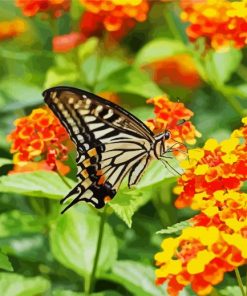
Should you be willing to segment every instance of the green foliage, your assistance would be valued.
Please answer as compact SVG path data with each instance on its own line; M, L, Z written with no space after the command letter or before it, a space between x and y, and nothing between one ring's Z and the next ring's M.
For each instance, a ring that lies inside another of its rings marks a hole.
M162 296L166 295L163 288L157 287L154 282L155 278L154 277L154 270L149 266L139 263L132 261L127 260L125 261L117 261L114 265L112 269L112 274L107 274L102 277L109 279L123 285L131 292L136 296L149 296L151 295Z
M241 50L231 48L227 51L215 51L206 49L204 39L191 44L186 35L186 25L180 21L180 9L176 1L154 1L147 21L138 23L123 39L113 42L108 33L96 34L67 52L59 53L52 49L53 37L80 30L81 15L86 11L79 0L72 0L70 11L57 18L51 18L49 14L40 14L31 18L24 16L20 9L15 7L14 1L1 1L0 16L5 21L18 17L27 22L27 32L8 40L2 40L0 31L0 162L0 294L6 296L107 296L131 295L138 296L156 296L167 295L165 286L155 286L154 254L159 251L162 238L177 237L185 227L191 226L189 220L194 213L187 209L176 209L174 205L175 196L173 190L178 178L176 171L182 173L177 161L167 159L175 171L157 161L152 162L137 185L129 188L125 179L117 194L107 207L105 217L102 210L97 210L82 202L60 216L62 208L58 202L76 185L75 151L69 151L71 171L64 179L53 171L22 172L8 175L14 164L6 136L14 129L14 120L30 114L34 108L44 107L42 92L47 88L59 85L70 85L96 93L115 93L119 98L118 103L143 121L154 117L153 104L146 104L146 99L166 93L174 101L181 101L194 112L193 122L202 135L195 147L201 146L210 136L222 141L233 129L240 126L241 117L247 114L247 86L246 49ZM236 285L233 273L229 273L210 295L241 295L241 290ZM158 74L149 69L151 63L187 54L194 64L174 63ZM191 82L195 67L202 82L194 87L179 84L180 80ZM195 295L189 287L181 291L180 295ZM101 245L99 235L103 218L104 224ZM100 250L98 261L96 257L96 250ZM240 272L244 279L245 270ZM246 191L246 183L241 190ZM96 272L92 275L93 265Z
M0 177L0 192L10 192L22 194L27 196L42 197L53 199L59 199L68 193L68 188L66 184L62 181L58 174L51 172L38 171L31 173L23 173ZM67 179L72 188L73 184L74 186L74 182Z
M144 46L142 48L137 55L135 59L135 64L138 66L143 66L153 62L162 60L168 57L170 57L176 55L187 53L189 52L188 48L180 41L171 39L163 38L158 38L160 39L155 39L151 41Z
M155 232L158 234L173 235L177 234L183 230L183 229L188 227L192 225L188 222L190 221L183 221L178 223L177 223L171 226L169 226L165 229L163 229L159 231Z
M5 273L0 273L0 283L1 291L2 295L9 296L35 296L43 294L48 290L50 286L49 281L41 277L33 277L27 278L17 274L11 273L13 274Z
M13 271L13 267L10 262L8 256L7 257L4 253L0 252L0 269L2 269L6 271Z
M58 261L68 268L73 270L86 278L88 278L92 270L92 263L94 259L96 249L98 233L97 231L99 227L100 220L97 214L92 214L71 210L71 211L59 217L52 229L50 235L51 249L54 256ZM117 253L117 243L110 226L106 223L104 227L103 246L99 259L97 273L98 277L103 272L111 268L116 259Z

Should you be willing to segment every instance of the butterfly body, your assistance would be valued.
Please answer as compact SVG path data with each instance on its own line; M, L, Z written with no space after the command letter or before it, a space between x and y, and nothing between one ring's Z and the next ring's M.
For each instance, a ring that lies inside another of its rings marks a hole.
M61 86L49 89L44 92L45 101L67 130L77 149L77 156L76 160L78 169L77 176L80 181L69 193L62 201L63 202L70 197L74 198L72 201L64 210L64 211L79 201L85 201L90 203L97 208L101 208L114 197L124 177L128 176L128 185L130 187L138 183L145 169L152 159L158 159L166 153L165 142L170 136L169 130L159 135L155 136L150 129L134 116L119 106L95 95L82 90L70 87Z

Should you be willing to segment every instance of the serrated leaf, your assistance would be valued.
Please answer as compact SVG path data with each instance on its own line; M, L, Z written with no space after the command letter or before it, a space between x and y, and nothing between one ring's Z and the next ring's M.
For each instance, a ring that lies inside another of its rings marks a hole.
M148 75L136 68L126 67L114 72L110 75L103 81L97 84L96 91L100 92L101 91L108 91L110 90L119 93L119 92L138 95L147 98L163 94L163 91L152 81Z
M175 234L188 227L191 226L191 222L190 224L189 221L183 221L178 223L177 223L171 226L169 226L166 228L156 232L156 234Z
M50 285L49 281L41 277L32 277L28 278L18 274L10 273L0 273L0 279L1 295L8 296L34 296L41 295L44 293L49 290Z
M154 192L153 188L156 188L159 183L164 182L171 182L175 181L175 177L164 167L160 161L154 161L148 168L144 175L138 184L133 189L129 189L127 185L127 180L125 180L116 196L109 204L113 209L118 216L126 223L129 228L132 224L132 217L137 210L142 206L152 199Z
M66 184L65 185L57 173L46 171L37 171L30 173L18 173L6 176L0 177L0 192L9 192L23 194L28 196L43 197L54 199L59 199L65 196L70 190ZM75 184L71 179L66 178L66 179L72 188Z
M135 296L148 296L152 295L159 296L169 295L164 291L164 287L159 287L155 285L155 274L154 269L150 266L135 262L133 261L127 260L125 261L117 261L113 266L111 274L103 274L103 278L114 281L123 286Z
M155 61L161 60L168 57L184 53L188 53L188 48L181 42L177 40L167 39L163 38L159 38L151 41L144 46L139 52L136 57L135 62L135 63L138 67L146 65Z
M88 277L91 272L95 255L99 228L100 219L97 214L85 213L71 209L71 210L60 216L56 224L50 234L51 249L54 256L59 262L68 268L73 270L84 277ZM105 223L104 228L104 232L102 246L98 263L97 275L109 269L116 260L117 252L117 243L115 238L109 225Z
M13 269L12 265L9 260L8 256L3 253L0 250L0 269L2 269L8 271L13 271Z

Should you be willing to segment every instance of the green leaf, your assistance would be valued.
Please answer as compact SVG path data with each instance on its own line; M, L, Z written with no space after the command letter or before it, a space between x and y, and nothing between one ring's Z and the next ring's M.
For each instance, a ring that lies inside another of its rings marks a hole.
M177 223L171 226L169 226L166 228L156 232L156 234L165 234L169 235L172 234L176 234L182 230L192 225L188 222L190 221L183 221L178 223Z
M109 76L113 73L125 67L126 67L126 63L119 59L113 58L114 57L100 56L99 54L95 53L87 58L82 64L82 67L83 73L87 73L85 78L87 82L88 86L89 84L94 89L98 89L97 85L98 83L103 81ZM111 91L110 87L107 91Z
M15 257L23 259L29 262L42 262L42 264L50 262L51 256L48 246L47 240L45 236L41 234L37 233L20 233L19 235L1 238L0 241L0 247L5 253Z
M74 61L68 57L71 57L67 55L61 55L61 54L55 56L55 66L53 66L47 71L45 80L44 84L44 88L47 88L61 84L72 83L72 84L76 82L81 74L76 66L75 61Z
M60 199L68 193L70 189L66 184L64 184L59 175L53 172L45 171L38 171L30 173L18 173L6 176L0 177L0 192L9 192L23 194L28 196L43 197L54 199ZM73 188L74 183L71 179L65 178Z
M224 289L220 289L220 291L219 289L220 295L225 296L232 296L241 295L241 291L239 287L240 286L227 286L229 287L225 287Z
M151 199L151 192L147 192L143 193L139 191L135 190L136 191L130 191L126 188L127 189L122 189L118 192L116 197L109 203L112 208L117 215L126 223L129 228L131 228L132 222L132 217L137 210Z
M87 296L88 294L77 292L70 291L66 290L55 290L54 292L53 290L52 296ZM104 291L103 292L93 293L89 295L91 296L120 296L120 294L114 291Z
M47 292L50 287L50 284L48 280L44 279L41 277L32 277L28 278L18 274L11 273L0 273L0 279L1 295L8 296L32 296L43 295L41 294Z
M0 269L3 269L7 271L13 271L13 269L12 265L9 260L8 256L3 253L0 250Z
M88 277L91 272L95 255L98 236L99 226L100 220L99 216L95 214L79 212L72 209L64 215L60 216L56 224L50 234L50 241L53 255L59 262L68 268L73 270L84 277ZM112 266L116 259L117 253L117 243L115 238L109 225L106 223L104 226L104 232L102 246L98 263L97 274L99 274L107 270Z
M119 93L119 92L124 93L133 94L141 96L145 98L149 98L155 96L161 95L163 92L151 79L148 75L136 68L125 67L125 68L119 70L114 72L106 78L107 79L97 84L96 90L97 92L104 91L111 91Z
M168 39L162 38L158 39L156 39L151 41L144 46L139 52L136 57L135 62L135 64L139 67L146 65L155 61L161 60L168 57L189 52L185 45L181 42L177 40Z
M140 181L133 189L129 189L127 185L127 180L124 181L119 191L114 199L109 203L117 215L126 223L129 228L132 224L132 217L136 211L150 200L151 200L155 192L154 188L158 188L158 184L165 182L175 182L175 176L165 168L161 161L153 161L150 165Z
M0 158L0 167L5 165L12 164L12 160L7 158Z
M205 71L206 69L208 79L217 85L221 85L225 83L230 79L232 75L237 69L238 68L242 58L242 52L234 48L230 49L226 52L211 52L206 56L205 61Z
M99 43L99 39L95 37L92 37L88 39L87 38L86 42L82 43L78 48L78 57L80 62L84 61L84 60L86 57L94 52L95 52L96 49Z
M42 221L38 218L32 215L18 211L19 210L14 210L12 211L6 212L0 215L0 236L1 238L10 236L14 236L19 235L25 233L35 233L40 232L42 231L44 226L43 225Z
M2 80L0 84L0 98L5 102L5 106L1 107L0 114L5 114L10 112L14 112L19 109L22 108L43 103L43 100L41 94L41 89L35 85L30 84L23 82L20 81L16 79L5 79L7 80Z
M155 285L155 276L154 269L150 266L139 263L132 261L127 260L125 261L117 261L114 265L110 274L103 274L103 278L110 280L122 285L135 296L148 296L152 295L159 296L169 295L164 292L164 287L159 287Z

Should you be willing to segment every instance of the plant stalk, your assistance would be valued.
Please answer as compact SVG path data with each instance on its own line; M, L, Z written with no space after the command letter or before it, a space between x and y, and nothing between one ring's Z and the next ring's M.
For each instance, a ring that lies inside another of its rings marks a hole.
M239 272L238 268L236 268L235 271L237 281L241 291L242 296L245 296L246 295L244 289L243 283Z
M64 176L60 173L58 169L56 170L58 171L56 171L58 175L64 184L70 189L73 187L68 183L68 182Z
M106 222L107 213L106 215L107 206L105 206L100 218L99 228L97 244L96 249L95 257L94 259L92 271L90 277L90 282L89 286L88 291L85 291L87 295L89 295L93 292L95 284L95 278L98 264L99 258L100 253L102 244L104 230L105 220Z

